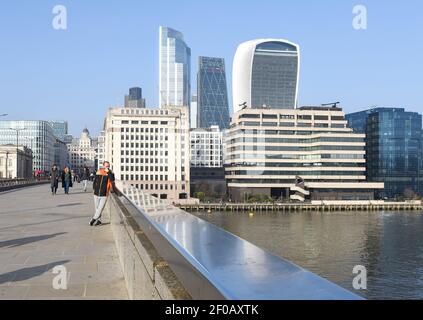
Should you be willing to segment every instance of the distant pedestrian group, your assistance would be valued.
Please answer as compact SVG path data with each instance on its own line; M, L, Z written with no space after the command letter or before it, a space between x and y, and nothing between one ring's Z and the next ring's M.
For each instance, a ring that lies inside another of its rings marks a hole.
M50 181L51 193L54 197L57 193L59 186L60 181L65 195L69 195L71 188L73 188L75 182L80 183L82 179L83 188L84 192L87 192L88 182L91 178L92 173L90 171L88 167L84 167L83 171L81 176L80 176L74 172L67 166L61 171L58 166L54 164L51 169L50 176Z

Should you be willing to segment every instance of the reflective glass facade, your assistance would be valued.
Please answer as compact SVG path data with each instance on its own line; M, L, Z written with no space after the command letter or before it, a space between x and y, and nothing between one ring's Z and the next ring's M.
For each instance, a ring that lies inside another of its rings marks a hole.
M190 83L191 61L191 50L184 41L183 34L173 29L165 27L160 27L159 69L159 103L160 107L165 106L190 106L190 100L191 90Z
M294 109L296 106L296 102L299 62L299 55L296 47L287 43L279 42L266 42L257 46L255 51L252 70L251 94L252 104L252 108L265 106L275 109Z
M19 145L23 145L31 149L32 149L34 158L33 163L33 169L49 172L51 167L55 161L55 147L56 137L55 137L52 125L47 121L0 121L0 145L5 144L12 144L16 145L17 134L15 130L11 130L11 128L18 129L22 129L19 133Z
M134 87L129 89L129 100L133 101L136 100L141 100L142 98L142 89L138 87Z
M407 112L401 108L377 108L347 115L350 126L357 132L366 133L367 175L369 181L381 181L385 182L385 190L381 192L380 196L386 198L406 197L409 198L418 193L422 194L421 174L422 172L422 117L419 113Z
M229 109L228 100L227 85L224 59L220 58L199 57L198 87L198 104L197 123L199 128L208 128L212 126L219 126L220 129L225 129L229 127Z
M64 142L65 140L65 138L68 134L68 122L66 121L50 121L51 127L52 125L54 135L60 140Z

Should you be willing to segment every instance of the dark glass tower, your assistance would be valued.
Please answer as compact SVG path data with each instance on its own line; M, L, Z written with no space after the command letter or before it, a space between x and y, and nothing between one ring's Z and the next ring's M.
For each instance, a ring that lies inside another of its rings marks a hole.
M146 102L144 98L143 100L142 93L142 88L138 87L134 87L129 89L129 94L125 96L125 108L145 108L146 106Z
M129 89L129 99L130 101L141 100L142 98L142 89L138 87L134 87Z
M197 124L199 128L209 128L210 126L217 125L222 129L228 128L230 120L229 115L229 111L225 64L224 59L220 58L203 57L199 57L199 65L197 90L198 92L198 105Z
M422 117L419 113L407 112L401 108L377 108L346 115L350 125L355 131L365 133L366 138L367 175L369 181L380 181L385 182L385 190L381 192L380 196L389 198L404 197L409 198L417 194L422 193L421 176L422 154L421 150L422 144Z

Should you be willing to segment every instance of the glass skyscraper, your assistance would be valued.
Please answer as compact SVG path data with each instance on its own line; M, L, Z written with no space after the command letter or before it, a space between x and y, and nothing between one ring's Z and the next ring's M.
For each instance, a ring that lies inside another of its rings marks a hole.
M212 126L219 126L220 129L228 129L230 120L229 115L228 95L227 88L225 65L224 59L220 58L203 57L199 57L199 63L197 83L198 105L197 122L199 128L208 128Z
M233 99L235 113L245 107L252 108L261 108L265 107L275 109L293 109L297 108L300 61L300 51L299 46L291 42L285 40L271 39L261 39L251 41L241 44L238 48L234 59L233 72Z
M191 50L184 41L183 33L167 27L160 27L159 65L159 106L190 106L191 92L190 80L191 64Z
M0 121L0 145L5 144L11 144L16 145L17 133L14 129L20 130L19 133L19 145L32 149L33 153L33 167L34 171L42 171L49 172L55 160L55 144L57 140L51 123L47 121Z
M142 89L138 87L134 87L129 89L129 100L133 101L134 100L141 100L142 98Z
M423 191L421 183L422 163L422 116L414 112L407 112L402 108L376 108L346 115L350 125L356 132L365 133L366 137L367 177L369 181L381 181L385 182L385 189L381 192L380 196L386 198L404 197L409 198Z
M66 121L49 121L53 129L53 134L60 140L64 142L66 137L68 134L68 122Z

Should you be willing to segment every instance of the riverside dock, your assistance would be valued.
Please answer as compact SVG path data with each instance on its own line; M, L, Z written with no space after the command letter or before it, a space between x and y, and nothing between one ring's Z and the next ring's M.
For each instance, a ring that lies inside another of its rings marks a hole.
M423 211L423 205L420 201L406 202L388 202L372 201L368 202L328 201L318 201L310 203L282 203L268 204L228 203L218 204L220 203L200 204L187 204L179 205L180 209L190 212L210 211L233 212L288 212L295 212L314 211L325 212L348 211Z

